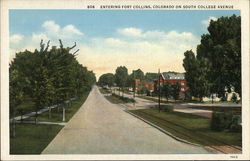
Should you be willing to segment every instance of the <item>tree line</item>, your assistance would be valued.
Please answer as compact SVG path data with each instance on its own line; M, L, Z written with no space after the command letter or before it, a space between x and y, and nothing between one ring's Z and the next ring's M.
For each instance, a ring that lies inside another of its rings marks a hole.
M116 68L115 74L110 73L106 73L100 76L99 80L98 81L98 85L103 86L107 86L110 88L116 85L118 88L119 86L120 91L124 91L124 87L133 87L135 82L133 81L136 79L143 81L153 82L154 80L158 79L159 75L158 73L146 73L144 76L144 72L141 69L133 70L131 74L128 74L128 69L124 66L120 66ZM165 96L167 100L172 97L173 99L178 100L179 98L180 87L180 83L176 83L172 84L168 83L165 82L161 88L161 95ZM137 90L138 95L139 94L145 94L150 95L148 90L143 86L139 86ZM154 94L157 96L158 92L155 88Z
M215 21L211 19L208 29L208 33L202 35L200 43L197 47L196 55L192 50L185 51L184 55L183 66L186 71L185 75L191 94L196 97L200 98L201 102L204 96L208 96L212 94L218 94L219 97L224 98L226 89L229 93L233 88L241 97L241 17L234 15L230 17L220 17Z
M16 116L16 113L21 113L21 115L28 112L35 111L36 113L36 121L37 119L37 112L41 109L45 107L49 107L56 104L65 104L65 100L69 100L72 98L79 98L86 92L90 91L92 85L96 82L96 78L94 73L79 63L76 58L76 53L78 50L72 53L71 50L76 47L76 43L71 47L64 47L61 40L59 40L61 46L58 48L54 46L49 51L49 46L50 40L45 45L41 40L40 46L40 50L36 50L33 52L26 50L22 52L17 53L15 58L11 61L9 69L10 112L12 117Z

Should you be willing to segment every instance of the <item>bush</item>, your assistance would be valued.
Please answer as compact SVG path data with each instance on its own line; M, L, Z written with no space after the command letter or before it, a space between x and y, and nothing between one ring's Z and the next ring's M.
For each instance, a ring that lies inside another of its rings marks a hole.
M225 129L230 129L231 125L233 121L233 115L232 113L218 112L213 112L212 114L211 125L211 129L215 131L223 131Z
M129 103L130 102L134 103L136 101L132 98L131 98L120 96L116 94L113 93L112 96L113 96L125 102L125 103Z
M232 119L232 122L229 129L231 132L241 132L242 131L242 127L239 123L240 119L240 116L238 115L234 115Z

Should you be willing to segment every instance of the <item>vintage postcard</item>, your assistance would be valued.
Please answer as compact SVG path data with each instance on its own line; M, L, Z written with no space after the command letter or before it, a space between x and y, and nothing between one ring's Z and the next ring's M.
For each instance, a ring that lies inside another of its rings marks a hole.
M196 0L188 1L90 1L76 0L70 1L44 0L1 0L1 160L175 160L179 159L198 160L250 160L249 131L249 71L249 0L238 1L231 0L205 1Z

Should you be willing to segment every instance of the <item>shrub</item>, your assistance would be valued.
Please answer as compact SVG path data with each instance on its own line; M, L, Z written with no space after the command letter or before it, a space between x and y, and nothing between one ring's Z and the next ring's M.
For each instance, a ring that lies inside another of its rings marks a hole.
M221 131L225 129L229 129L232 123L233 118L233 114L232 113L218 112L213 112L212 114L211 125L211 129L215 131Z
M234 115L232 119L232 122L229 129L231 132L241 132L242 131L242 127L239 123L240 117L239 115Z

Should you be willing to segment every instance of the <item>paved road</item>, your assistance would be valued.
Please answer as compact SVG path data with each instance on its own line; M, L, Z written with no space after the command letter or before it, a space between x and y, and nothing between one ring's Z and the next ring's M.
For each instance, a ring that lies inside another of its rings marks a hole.
M83 106L79 110L41 154L167 154L171 153L174 154L178 153L182 154L191 153L210 153L202 148L177 141L142 121L123 111L120 105L111 104L111 103L107 101L99 91L97 87L94 87Z

